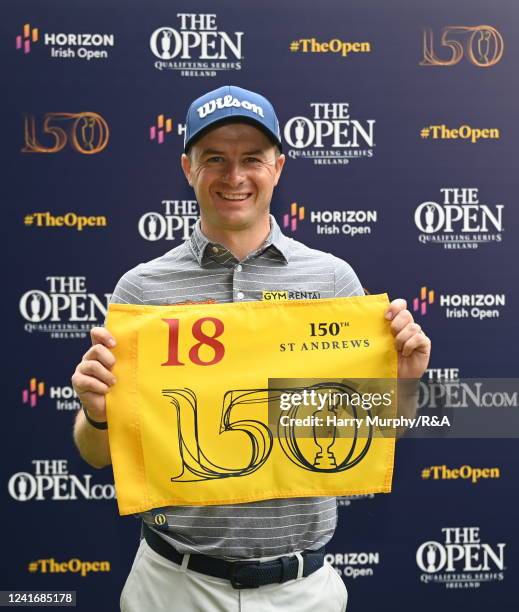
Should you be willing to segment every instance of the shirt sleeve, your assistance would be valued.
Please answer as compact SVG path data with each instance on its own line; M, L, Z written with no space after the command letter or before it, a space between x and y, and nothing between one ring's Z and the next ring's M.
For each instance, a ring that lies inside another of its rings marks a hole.
M357 276L351 266L343 260L334 257L335 261L334 279L335 293L335 297L364 296L365 292Z

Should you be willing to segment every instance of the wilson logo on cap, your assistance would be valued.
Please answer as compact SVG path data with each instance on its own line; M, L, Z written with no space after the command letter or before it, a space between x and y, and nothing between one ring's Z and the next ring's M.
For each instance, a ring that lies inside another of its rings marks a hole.
M228 94L223 97L219 97L208 101L198 108L196 109L200 118L203 118L213 113L218 109L231 108L231 107L240 108L253 112L262 117L264 117L264 113L263 108L246 100L240 100L233 96Z

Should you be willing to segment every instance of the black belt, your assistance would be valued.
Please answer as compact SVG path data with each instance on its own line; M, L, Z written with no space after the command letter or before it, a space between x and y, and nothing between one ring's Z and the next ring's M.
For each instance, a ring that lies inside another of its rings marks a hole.
M297 556L284 556L271 561L242 561L230 562L222 559L199 554L191 554L186 568L208 575L229 580L233 588L254 588L269 584L286 582L297 578L298 574L299 562ZM156 553L181 566L184 555L178 552L154 531L143 522L143 534L147 543ZM301 553L303 560L303 577L308 576L323 566L325 549L323 547L315 551L306 550Z

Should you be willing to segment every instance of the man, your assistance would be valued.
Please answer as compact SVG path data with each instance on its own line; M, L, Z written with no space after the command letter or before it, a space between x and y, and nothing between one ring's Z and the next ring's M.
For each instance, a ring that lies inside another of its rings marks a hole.
M283 235L269 211L273 190L279 180L286 159L281 151L279 124L272 106L262 95L227 85L195 100L188 111L182 169L200 205L200 222L195 226L191 239L153 261L138 266L121 277L113 295L114 302L154 305L193 302L236 302L262 299L263 290L310 291L323 298L363 295L362 286L350 266L335 256L311 249ZM317 610L321 612L345 610L347 597L342 581L330 566L323 564L323 546L333 535L337 518L335 498L297 498L221 506L160 508L143 514L145 533L121 598L122 610L144 612L204 610L210 611ZM71 379L85 411L78 413L73 436L82 456L95 468L111 464L106 425L105 396L116 381L111 373L115 360L110 350L116 341L106 328L93 328L91 346ZM420 378L429 360L430 342L415 323L403 300L394 300L386 312L398 352L399 377ZM242 563L259 558L263 563Z

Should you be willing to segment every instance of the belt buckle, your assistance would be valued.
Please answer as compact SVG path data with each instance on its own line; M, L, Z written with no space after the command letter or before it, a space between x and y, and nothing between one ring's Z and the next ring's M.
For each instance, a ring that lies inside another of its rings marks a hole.
M245 561L241 562L233 562L231 566L229 578L231 584L233 588L237 589L248 588L259 588L259 585L252 585L244 584L240 582L239 571L246 568L253 567L259 567L261 562L255 561Z

